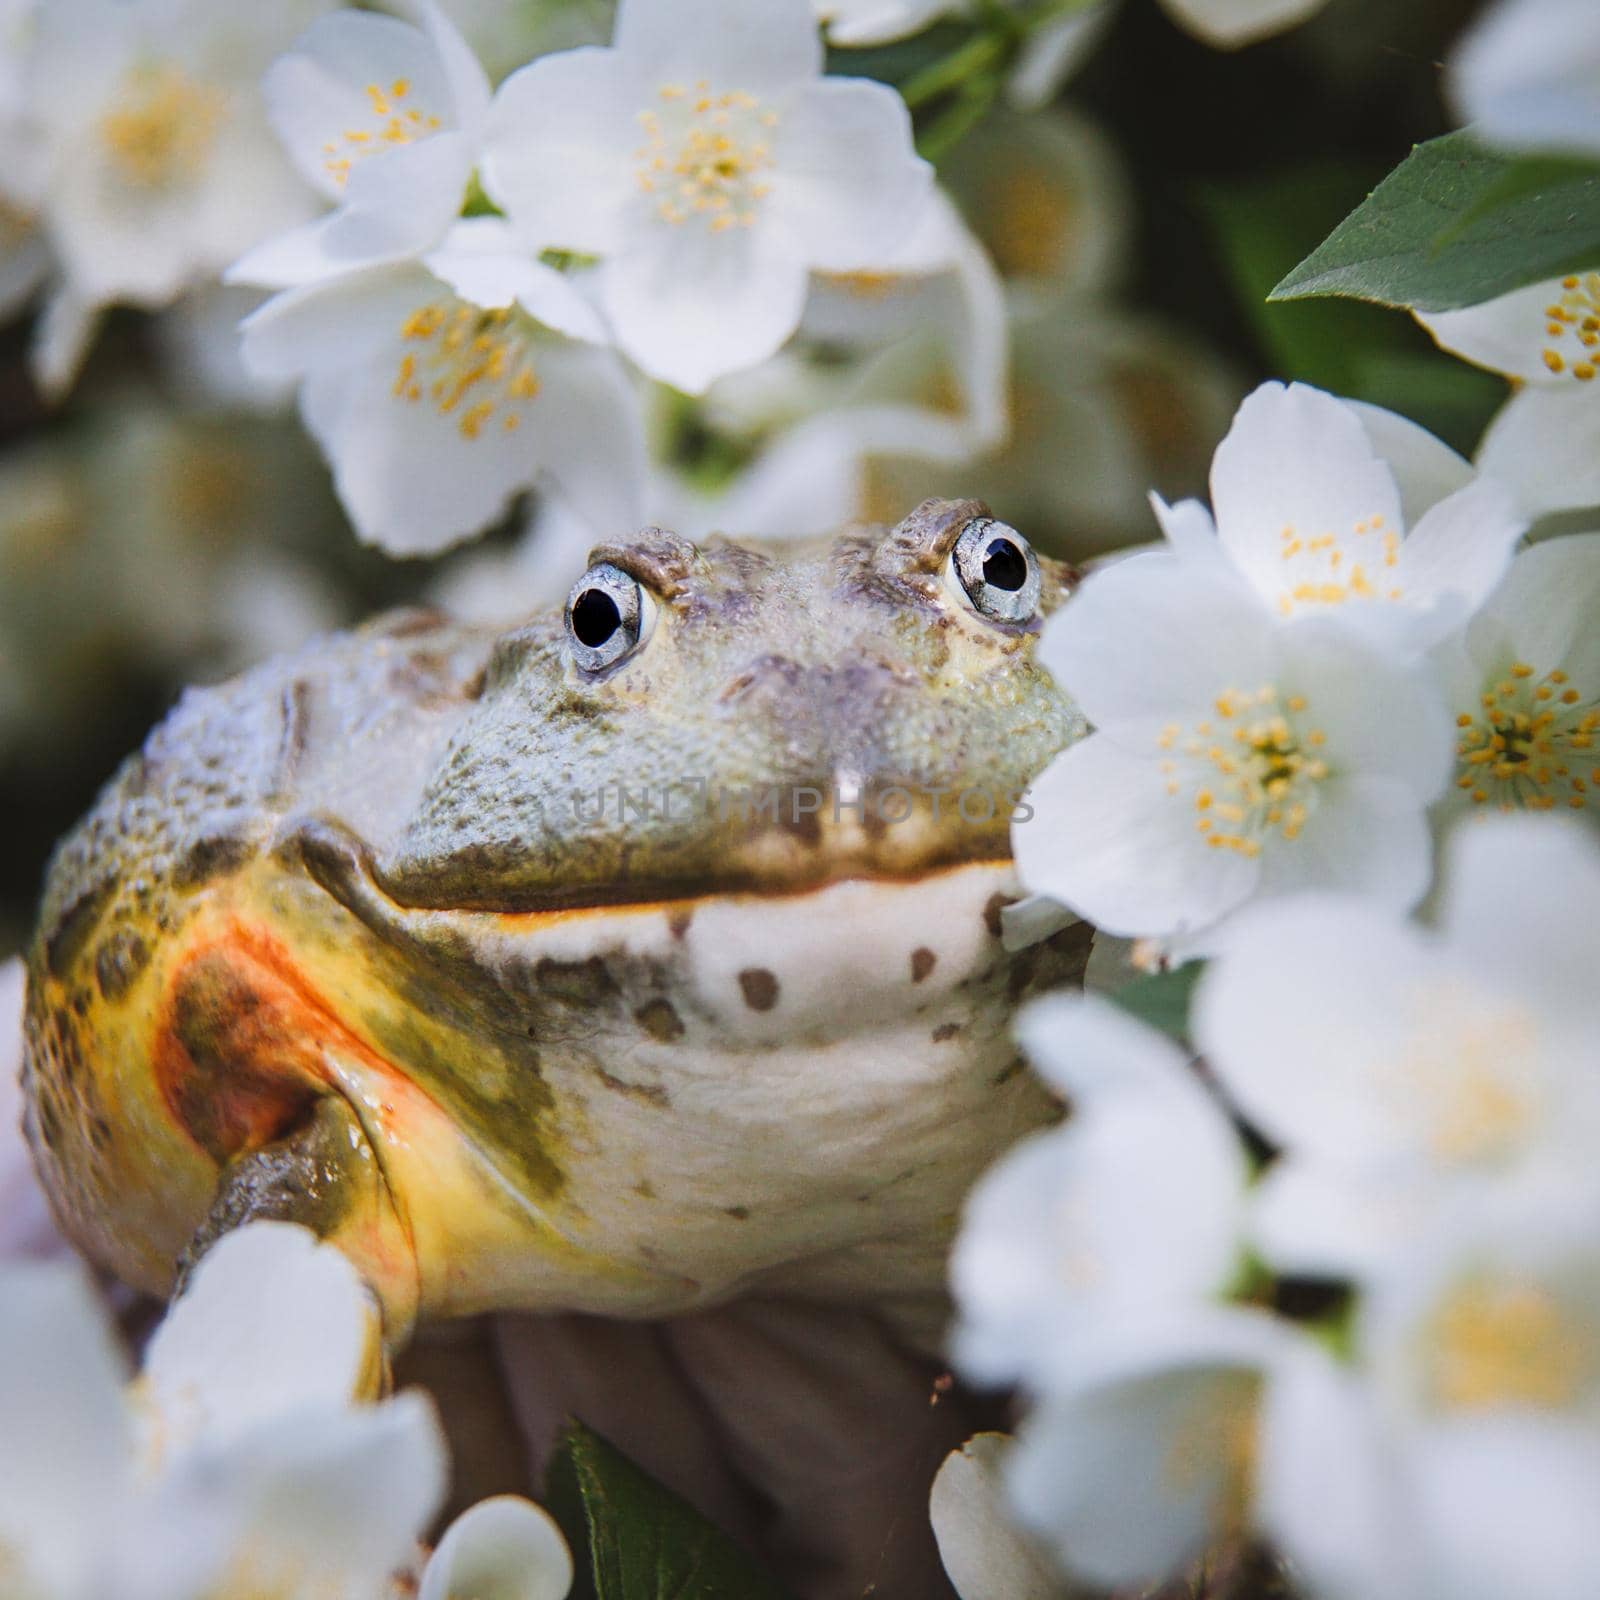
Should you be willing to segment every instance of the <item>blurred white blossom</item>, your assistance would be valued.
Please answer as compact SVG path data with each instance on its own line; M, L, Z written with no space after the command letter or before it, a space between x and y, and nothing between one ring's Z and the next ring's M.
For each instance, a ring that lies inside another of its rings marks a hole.
M16 1264L0 1269L0 1407L7 1420L8 1448L0 1459L0 1553L9 1586L35 1600L199 1600L218 1591L245 1596L315 1591L342 1600L381 1600L391 1574L407 1564L444 1488L444 1447L430 1403L416 1393L368 1406L380 1373L376 1306L344 1259L299 1228L264 1222L230 1235L206 1257L155 1337L142 1379L124 1396L124 1368L102 1311L74 1264Z
M622 348L645 372L692 393L773 353L799 325L809 270L854 271L879 266L914 225L928 194L931 170L913 154L909 117L897 92L870 81L822 77L821 41L807 0L775 0L756 15L737 0L698 0L690 7L665 0L623 0L613 47L547 55L509 78L494 98L484 165L484 184L529 244L601 255L599 296Z
M1456 105L1480 137L1491 144L1513 150L1551 151L1600 157L1600 14L1589 0L1497 0L1459 43L1450 61L1449 86Z
M417 1600L550 1600L564 1600L573 1582L573 1562L564 1538L551 1516L532 1502L513 1495L499 1495L477 1503L456 1518L429 1559L416 1590Z
M516 249L505 223L486 218L457 224L442 246L423 260L367 269L280 294L249 319L244 332L246 360L262 378L299 379L303 417L334 470L338 492L361 537L395 554L430 554L481 530L547 470L582 516L612 530L630 527L643 460L636 400L614 356L594 342L604 335L598 314L566 277Z
M259 246L233 266L234 281L283 289L365 266L413 258L440 244L460 215L479 155L490 98L489 81L470 49L435 0L415 0L421 26L389 16L346 10L319 19L267 73L262 87L273 124L290 158L308 183L336 205L332 213Z
M1600 273L1590 272L1543 282L1461 310L1414 314L1443 348L1513 380L1515 390L1485 434L1476 457L1479 468L1513 486L1529 515L1600 506L1600 299Z
M1373 903L1342 895L1310 896L1243 917L1196 995L1196 1038L1236 1105L1283 1153L1260 1188L1255 1228L1260 1249L1275 1266L1313 1276L1369 1275L1438 1216L1494 1189L1543 1184L1557 1173L1583 1174L1600 1137L1600 1081L1592 1069L1600 1012L1590 980L1600 949L1593 909L1600 901L1600 851L1583 832L1537 818L1491 819L1452 835L1436 931L1418 929Z
M960 1314L951 1345L958 1363L977 1380L1047 1389L1075 1371L1106 1326L1175 1320L1226 1288L1239 1265L1247 1162L1232 1125L1175 1045L1097 997L1059 996L1040 1001L1022 1014L1017 1035L1033 1067L1074 1109L1066 1125L1033 1135L993 1167L970 1194L949 1271Z
M1457 726L1457 777L1435 813L1446 822L1465 810L1564 810L1600 826L1600 534L1575 534L1545 540L1520 554L1489 601L1463 631L1439 649L1437 661Z
M46 391L59 395L73 382L102 308L120 302L154 310L211 278L257 241L312 214L316 199L282 159L268 129L258 81L270 61L312 18L328 9L328 0L289 0L269 6L216 5L213 0L52 0L40 8L24 67L25 159L7 166L8 197L14 205L36 209L60 279L37 335L35 369Z

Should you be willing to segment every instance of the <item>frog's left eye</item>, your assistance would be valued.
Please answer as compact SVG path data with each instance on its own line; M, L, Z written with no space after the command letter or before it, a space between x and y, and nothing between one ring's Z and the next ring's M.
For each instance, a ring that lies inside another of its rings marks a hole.
M993 620L1016 622L1029 619L1036 611L1040 596L1041 578L1038 560L1027 541L1013 528L993 518L975 518L964 526L950 554L950 569L977 612Z
M565 610L565 624L576 662L586 671L598 671L611 666L637 649L649 636L656 610L654 600L636 579L613 564L601 562L590 568L570 591Z

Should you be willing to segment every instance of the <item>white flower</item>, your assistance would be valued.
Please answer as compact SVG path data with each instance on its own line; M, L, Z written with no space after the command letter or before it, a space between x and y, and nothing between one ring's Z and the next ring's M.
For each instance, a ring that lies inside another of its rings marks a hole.
M337 204L331 214L257 247L236 264L229 276L236 281L283 289L354 268L414 257L438 245L458 219L479 153L490 97L489 81L467 45L434 0L415 0L421 27L396 18L347 10L320 19L266 74L263 89L272 122L290 157L307 182Z
M1600 505L1600 310L1600 273L1590 272L1533 285L1465 309L1436 313L1413 313L1444 349L1514 380L1517 387L1484 436L1477 455L1478 467L1512 485L1528 513L1534 515Z
M588 343L603 335L597 314L565 277L514 249L503 222L481 219L456 225L442 247L424 259L358 271L278 296L247 321L244 332L246 360L262 378L299 378L304 419L332 465L341 498L363 538L397 554L430 553L478 531L503 512L511 497L547 470L580 513L602 528L629 528L643 456L636 402L613 355Z
M1588 0L1499 0L1460 42L1450 63L1450 91L1464 118L1472 122L1476 133L1491 144L1515 150L1561 151L1600 157L1600 15Z
M576 50L543 57L506 80L491 109L484 184L531 244L600 254L600 297L623 349L649 374L694 393L720 375L758 362L776 350L798 326L810 269L848 271L874 267L907 234L927 198L931 171L912 152L908 114L897 94L881 84L820 76L821 44L807 0L774 0L755 13L741 0L623 0L613 48Z
M1412 905L1428 887L1431 846L1424 810L1445 784L1451 761L1451 728L1437 691L1421 671L1323 617L1280 623L1247 585L1217 561L1161 552L1133 556L1092 574L1045 629L1040 657L1098 730L1056 758L1028 791L1033 817L1013 827L1013 849L1024 886L1062 902L1111 934L1193 940L1249 901L1316 886L1360 891L1398 909Z
M1600 1014L1592 978L1600 957L1600 849L1584 831L1551 818L1493 817L1451 836L1436 933L1417 929L1370 903L1339 896L1311 896L1240 919L1224 952L1201 981L1194 1009L1195 1038L1240 1111L1284 1152L1261 1182L1255 1226L1259 1247L1275 1266L1316 1276L1370 1275L1443 1211L1589 1168L1600 1137L1600 1078L1593 1069Z
M1018 1029L1021 1044L1042 1077L1071 1101L1073 1116L1063 1127L1034 1135L988 1172L971 1193L949 1271L960 1315L952 1343L956 1360L969 1375L986 1384L1020 1380L1036 1389L1050 1387L1069 1375L1104 1323L1177 1317L1225 1287L1238 1266L1246 1172L1245 1155L1230 1123L1175 1045L1099 998L1062 996L1039 1002L1025 1011Z
M1562 809L1600 826L1600 533L1551 538L1518 555L1505 579L1464 632L1441 647L1437 657L1458 729L1456 780L1435 813L1446 820L1462 810Z
M961 1600L1066 1600L1067 1588L1036 1542L1017 1529L1004 1502L1002 1468L1011 1441L1002 1434L982 1433L948 1455L935 1476L930 1497L930 1518L943 1566Z
M1407 1600L1414 1596L1492 1600L1511 1594L1578 1600L1591 1595L1600 1553L1600 1523L1592 1513L1600 1488L1600 1255L1596 1249L1600 1204L1591 1180L1485 1217L1459 1218L1422 1238L1364 1298L1354 1322L1351 1366L1304 1362L1281 1374L1262 1421L1260 1518L1319 1596L1332 1600Z
M1166 1315L1143 1323L1113 1323L1081 1354L1074 1379L1044 1396L1023 1425L1007 1467L1011 1506L1024 1526L1045 1543L1065 1570L1100 1588L1142 1587L1172 1576L1211 1545L1244 1532L1250 1523L1259 1407L1273 1370L1294 1348L1294 1334L1267 1314L1244 1309L1195 1305L1182 1316Z
M40 380L55 394L71 384L101 308L117 302L157 309L213 275L259 239L306 217L315 200L283 161L267 126L257 83L268 62L312 17L327 9L328 0L290 0L274 5L217 5L214 0L53 0L39 8L36 39L29 57L26 113L35 135L39 218L57 262L61 283L35 353Z
M405 1566L445 1487L442 1439L430 1403L413 1393L371 1407L351 1403L374 1392L380 1371L376 1309L350 1265L300 1228L261 1222L229 1236L209 1254L159 1330L142 1379L125 1400L122 1367L100 1309L75 1265L16 1265L0 1270L0 1415L7 1417L7 1450L0 1453L0 1567L8 1592L40 1600L199 1600L219 1592L246 1596L314 1592L334 1600L381 1600L391 1573Z
M1408 480L1421 476L1431 497L1455 456L1421 429L1374 408L1356 408L1308 386L1267 383L1246 399L1212 463L1211 488L1219 551L1281 617L1328 613L1381 639L1420 649L1436 642L1479 607L1502 575L1525 526L1505 488L1488 479L1469 482L1419 514L1406 504ZM1168 535L1184 554L1206 553L1204 508L1187 503L1174 512L1157 505Z
M564 1600L573 1582L573 1564L569 1549L555 1522L542 1508L518 1496L502 1495L481 1501L454 1520L427 1563L417 1592L418 1600L452 1600L469 1596L476 1600Z

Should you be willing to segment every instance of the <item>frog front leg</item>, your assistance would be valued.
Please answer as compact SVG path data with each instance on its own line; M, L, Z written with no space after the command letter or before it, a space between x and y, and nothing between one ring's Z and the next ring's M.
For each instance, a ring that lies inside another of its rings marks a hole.
M251 1221L270 1220L301 1224L341 1250L362 1275L380 1305L385 1348L391 1356L408 1342L415 1325L419 1295L418 1270L411 1239L387 1186L374 1148L347 1102L335 1093L316 1096L303 1120L280 1137L230 1158L222 1169L212 1206L179 1261L180 1284L209 1248L225 1234Z

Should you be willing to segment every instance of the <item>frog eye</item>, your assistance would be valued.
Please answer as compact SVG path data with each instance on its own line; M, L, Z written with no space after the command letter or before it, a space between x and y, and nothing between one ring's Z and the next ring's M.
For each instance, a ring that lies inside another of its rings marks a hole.
M578 666L593 673L611 666L633 652L649 635L656 611L654 600L634 577L610 563L601 562L590 568L578 581L568 597L565 610L566 629Z
M1017 622L1031 618L1039 603L1041 580L1038 560L1027 541L1011 527L993 518L976 518L965 524L950 555L950 570L977 612L991 620Z

